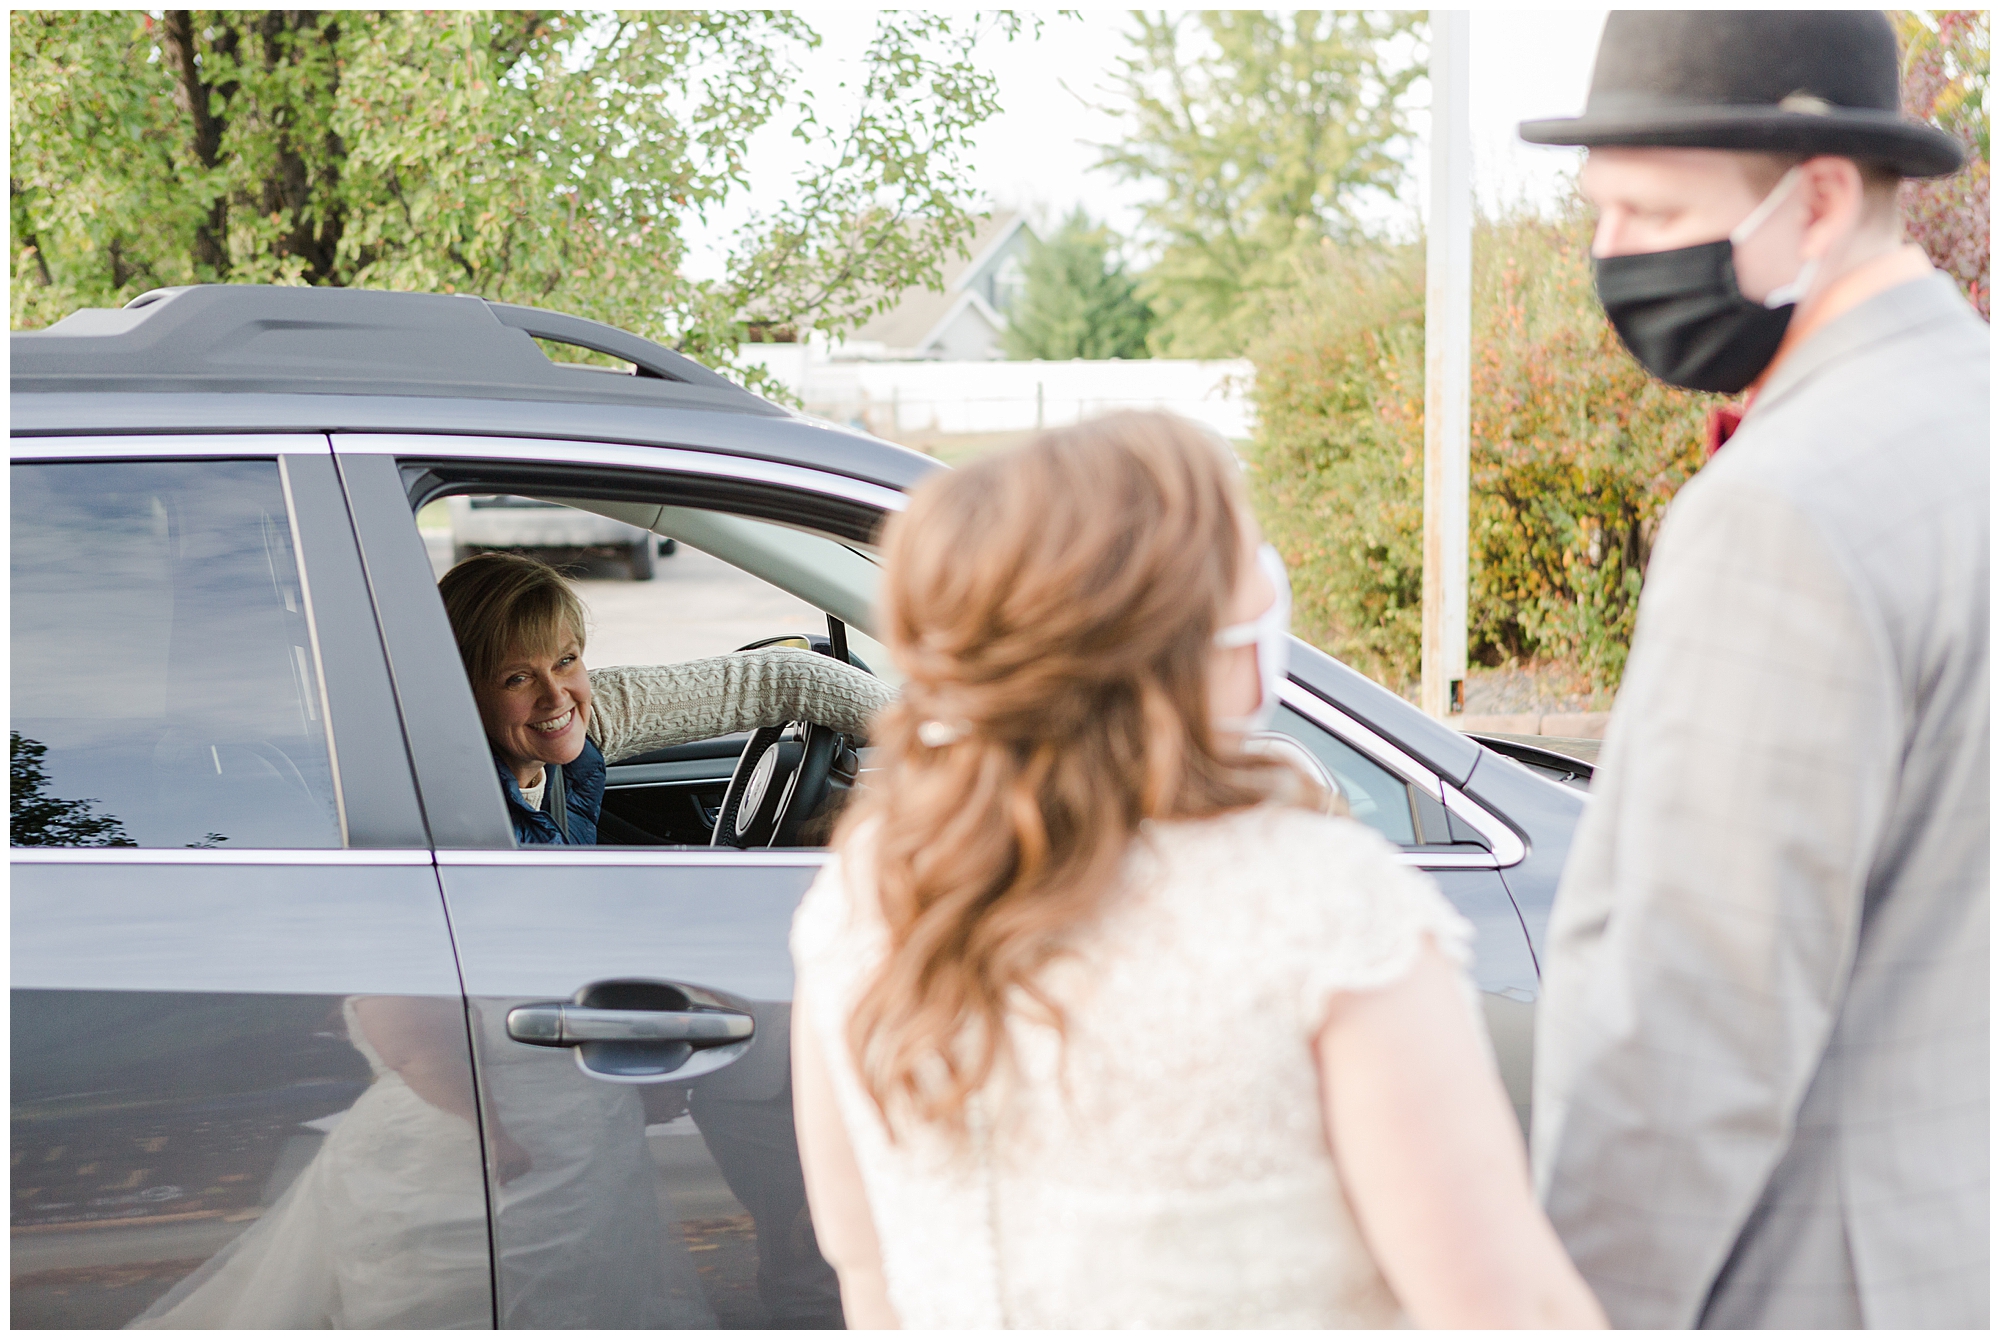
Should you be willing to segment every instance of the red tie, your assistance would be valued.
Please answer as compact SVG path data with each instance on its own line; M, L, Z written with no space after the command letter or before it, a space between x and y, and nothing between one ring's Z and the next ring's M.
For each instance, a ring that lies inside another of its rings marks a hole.
M1730 438L1741 423L1744 411L1743 406L1733 405L1712 406L1707 413L1706 455L1712 458Z
M1755 398L1756 393L1754 389L1740 404L1713 406L1708 411L1706 435L1706 455L1711 458L1728 442L1737 430Z

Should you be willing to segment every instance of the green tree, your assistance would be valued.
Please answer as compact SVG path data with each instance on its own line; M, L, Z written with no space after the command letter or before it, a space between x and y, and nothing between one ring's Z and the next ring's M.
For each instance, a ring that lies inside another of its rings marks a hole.
M993 78L972 60L977 43L996 28L1011 37L1019 20L879 14L851 115L822 118L811 89L796 87L796 56L820 40L803 17L785 12L63 11L11 16L13 325L42 326L81 306L114 306L154 286L220 281L344 285L465 293L559 308L660 338L716 363L728 361L744 316L842 332L910 282L936 282L940 260L963 247L976 223L966 165L971 132L997 109ZM743 147L753 131L782 116L816 161L779 208L744 225L723 279L699 283L681 274L684 223L715 210L747 183Z
M1025 286L1010 312L1002 343L1010 359L1080 359L1141 358L1147 356L1146 336L1153 320L1150 308L1136 296L1137 281L1126 273L1107 228L1093 224L1084 210L1078 206L1048 240L1031 239L1024 270Z
M1367 198L1392 193L1403 177L1402 152L1409 132L1404 95L1424 70L1417 60L1422 13L1304 12L1209 12L1178 18L1140 16L1114 82L1130 110L1132 130L1124 144L1106 147L1100 164L1131 180L1157 184L1160 194L1143 215L1160 255L1139 290L1159 317L1149 341L1155 354L1198 357L1239 356L1265 327L1276 299L1297 285L1297 259L1312 254L1323 238L1350 243L1362 232L1358 210Z

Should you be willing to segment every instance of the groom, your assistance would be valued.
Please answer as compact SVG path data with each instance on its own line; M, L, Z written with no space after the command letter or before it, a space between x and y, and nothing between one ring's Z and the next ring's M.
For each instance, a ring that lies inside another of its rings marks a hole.
M1898 57L1891 25L1879 12L1614 12L1606 24L1583 117L1524 124L1529 141L1591 146L1580 185L1600 213L1593 247L1600 299L1632 354L1666 382L1754 397L1717 455L1675 499L1655 546L1626 674L1587 811L1552 916L1536 1051L1535 1172L1553 1222L1614 1324L1630 1327L1986 1327L1988 1320L1988 331L1951 283L1900 237L1897 182L1956 169L1958 143L1898 114Z

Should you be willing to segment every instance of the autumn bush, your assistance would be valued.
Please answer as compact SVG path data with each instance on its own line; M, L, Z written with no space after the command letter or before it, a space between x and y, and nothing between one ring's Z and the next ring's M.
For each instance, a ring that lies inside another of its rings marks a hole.
M1990 320L1990 119L1985 105L1990 63L1990 15L1985 11L1899 11L1894 14L1903 48L1902 94L1905 114L1931 121L1959 139L1967 151L1966 169L1949 177L1904 183L1902 202L1907 234L1925 249L1933 263L1954 277L1978 311Z
M1569 663L1596 688L1615 689L1629 647L1639 588L1659 519L1677 487L1700 465L1707 397L1668 388L1646 376L1619 344L1593 296L1586 217L1573 209L1555 220L1529 218L1481 223L1474 246L1469 653L1477 664L1546 659ZM1410 246L1365 253L1328 254L1303 277L1295 300L1256 352L1259 430L1246 452L1260 518L1293 569L1299 633L1391 687L1412 692L1419 672L1423 450L1423 250Z

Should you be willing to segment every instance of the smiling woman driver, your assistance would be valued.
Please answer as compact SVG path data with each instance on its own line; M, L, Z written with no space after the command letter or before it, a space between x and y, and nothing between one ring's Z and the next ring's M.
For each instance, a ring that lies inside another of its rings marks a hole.
M516 838L520 844L595 844L608 763L668 746L802 720L819 722L847 734L863 734L869 718L894 695L886 683L816 652L775 648L714 657L668 666L630 666L590 672L584 666L584 607L560 574L546 564L523 555L496 552L479 555L449 570L439 587L501 780Z

